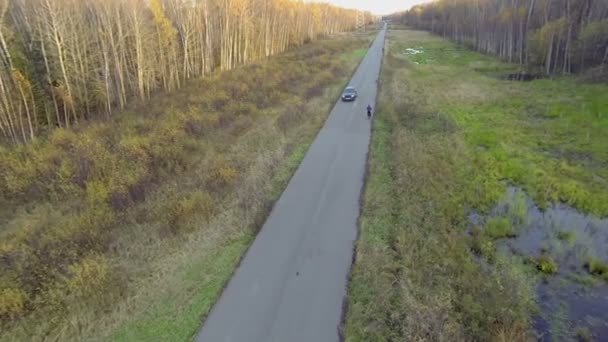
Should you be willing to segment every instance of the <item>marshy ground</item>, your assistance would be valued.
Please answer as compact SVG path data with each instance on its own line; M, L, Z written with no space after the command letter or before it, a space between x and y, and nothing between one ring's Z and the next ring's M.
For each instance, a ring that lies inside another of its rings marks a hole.
M547 340L596 339L606 334L607 311L606 295L606 247L608 205L608 138L604 133L608 127L608 85L588 83L575 77L515 80L507 75L521 74L517 67L474 52L423 32L393 29L389 34L370 158L370 175L365 193L361 232L352 278L346 331L348 341L389 340L525 340L536 337Z

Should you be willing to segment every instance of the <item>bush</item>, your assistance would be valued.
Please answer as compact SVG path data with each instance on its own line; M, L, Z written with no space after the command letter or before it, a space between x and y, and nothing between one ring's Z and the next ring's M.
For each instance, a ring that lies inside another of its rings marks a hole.
M24 193L29 192L36 183L38 176L38 171L35 162L22 153L17 150L10 151L8 150L2 150L0 154L0 160L3 160L0 164L0 190L2 190L2 195L8 197L16 197L24 195Z
M208 175L207 180L207 185L210 190L215 191L219 191L224 188L228 186L234 185L237 181L239 177L239 173L238 169L229 163L224 157L218 156L219 157L212 158L210 163L211 165Z
M598 276L606 280L608 280L608 264L605 263L600 260L591 258L593 259L589 259L585 265L589 273L593 275Z
M237 180L239 175L238 170L232 167L228 166L224 167L220 167L217 171L216 176L216 181L220 184L226 186L234 184Z
M118 113L109 122L93 121L67 129L54 129L46 139L41 138L25 146L0 147L0 198L0 206L8 206L0 215L0 228L8 228L0 243L0 318L4 324L11 314L18 318L31 313L36 320L39 314L55 328L68 311L84 302L100 315L105 313L92 300L103 295L121 292L111 287L120 282L119 275L107 257L110 248L123 247L129 251L119 253L119 257L140 259L139 250L131 245L152 229L177 234L195 229L214 215L217 209L216 198L233 195L234 187L242 178L241 174L256 158L249 152L256 142L248 144L250 137L257 137L261 124L268 125L282 113L291 112L281 119L284 130L297 130L304 119L301 99L314 82L339 82L331 72L333 58L319 59L333 51L325 49L307 61L292 53L252 66L212 75L201 81L192 81L178 92L152 98L149 103L135 106L132 111ZM260 140L282 138L275 128ZM317 76L319 60L327 66L325 75ZM48 210L40 214L42 206L48 206ZM256 134L247 134L254 126ZM175 191L169 197L164 191ZM140 228L132 230L132 224Z
M535 259L536 267L537 269L543 273L548 274L553 274L557 272L558 268L557 264L556 263L550 256L546 255L542 255Z
M27 296L25 292L19 289L7 288L0 290L0 318L5 319L13 319L23 314L25 309Z
M82 298L92 295L96 295L97 292L107 287L110 280L111 267L105 257L98 255L91 255L76 263L69 266L69 272L70 276L66 284L67 288L70 293Z
M79 214L67 214L57 221L45 222L40 222L34 231L29 233L21 243L18 251L13 253L12 263L21 289L33 297L53 287L56 282L63 278L71 265L79 262L86 255L93 252L98 253L105 252L110 241L110 229L116 222L115 216L109 208L102 206L90 208L83 208ZM42 298L40 304L45 305L46 299ZM30 246L34 246L35 250L30 250Z
M296 126L303 120L305 119L304 113L306 108L304 102L298 99L293 99L286 105L286 109L276 118L276 124L279 129L285 134L289 128Z
M167 228L174 234L185 231L190 231L194 229L195 224L200 223L207 222L212 215L215 209L214 200L208 193L198 190L175 202L170 208L167 215Z
M509 219L505 218L492 218L487 221L485 232L488 236L494 239L509 238L516 237L517 235L513 228Z

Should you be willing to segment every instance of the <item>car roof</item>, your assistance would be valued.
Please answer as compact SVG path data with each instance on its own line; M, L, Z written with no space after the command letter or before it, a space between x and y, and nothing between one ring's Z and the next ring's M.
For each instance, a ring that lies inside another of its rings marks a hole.
M355 87L349 86L344 89L346 90L355 90Z

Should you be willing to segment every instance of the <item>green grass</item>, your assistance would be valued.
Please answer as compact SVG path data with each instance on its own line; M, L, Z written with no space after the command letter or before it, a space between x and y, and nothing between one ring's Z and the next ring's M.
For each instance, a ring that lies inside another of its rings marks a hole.
M570 231L559 231L556 236L558 239L567 243L570 245L572 245L575 243L576 239L576 235L574 232Z
M486 260L490 262L494 262L496 257L496 246L494 241L485 234L483 234L479 231L475 231L471 239L471 250L477 255L482 257Z
M153 97L152 102L135 105L116 116L112 122L91 122L71 130L55 130L49 137L24 147L0 149L0 236L0 257L3 269L0 279L0 340L182 340L191 338L232 273L236 264L300 162L352 72L359 62L360 51L369 45L372 36L343 35L311 43L282 55L190 83L178 92Z
M185 265L180 271L176 280L176 287L172 287L169 292L156 299L147 310L121 327L109 338L113 341L148 341L152 340L173 341L182 341L191 340L217 298L221 292L226 281L230 276L253 237L252 234L230 242L227 246L221 246L209 257L193 260L191 264Z
M358 60L356 61L362 60L365 55L366 55L368 50L364 48L360 48L362 49L357 49L349 53L344 55L344 59L345 58L349 60Z
M509 205L509 209L508 213L511 220L518 226L522 226L526 221L528 217L528 200L526 195L522 190L517 190L514 195Z
M481 55L443 40L417 32L409 31L401 34L401 40L394 44L394 53L413 64L409 71L411 77L428 92L422 95L428 98L434 110L449 115L454 121L472 150L474 164L479 170L476 181L483 190L475 206L487 208L497 202L504 192L505 181L523 186L541 206L560 200L585 212L601 216L608 216L608 138L604 133L608 128L608 86L604 84L586 84L572 77L537 80L530 82L507 82L496 77L513 71L517 68L488 56ZM423 53L409 55L403 53L408 48L415 48Z
M527 193L542 207L555 202L564 202L584 212L602 216L608 216L608 136L604 133L608 127L608 85L588 84L572 77L521 82L502 81L501 76L518 70L517 66L506 64L423 32L398 30L389 32L370 159L370 174L366 188L359 242L349 290L349 307L346 329L346 341L431 340L487 340L524 341L530 338L530 317L535 312L533 284L538 277L518 259L512 260L496 250L495 239L514 237L529 217ZM470 237L465 236L468 215L472 210L487 215L499 204L507 210L500 216L489 219L484 230L474 229ZM531 261L541 273L552 274L558 271L557 262L545 255ZM520 188L508 202L500 203L509 185ZM597 276L604 277L604 266L595 262L587 265ZM564 242L576 238L563 235Z
M429 89L420 86L415 77L416 65L397 55L400 35L392 32L389 37L389 47L383 70L369 158L369 173L364 193L360 237L356 247L356 257L349 286L345 341L438 340L491 340L501 337L505 340L522 340L527 337L529 316L533 306L533 290L526 270L519 262L494 254L492 240L487 248L481 240L478 251L489 255L497 269L483 269L470 252L476 244L462 233L470 188L469 176L475 172L470 163L471 156L453 121L448 115L433 108L434 99L424 96Z
M504 218L500 217L501 218L493 218L489 219L486 225L485 232L490 238L494 239L509 238L516 237L517 234L508 218Z
M587 287L594 287L601 283L601 280L600 280L592 275L587 273L574 273L574 274L567 275L569 279L577 283Z

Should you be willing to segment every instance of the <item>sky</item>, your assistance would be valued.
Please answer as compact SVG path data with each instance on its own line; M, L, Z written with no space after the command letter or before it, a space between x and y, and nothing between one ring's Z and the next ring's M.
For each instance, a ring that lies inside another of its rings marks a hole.
M380 15L389 14L406 10L414 5L427 2L431 0L326 0L318 2L328 2L337 6L348 8L353 8L372 12L372 13Z

